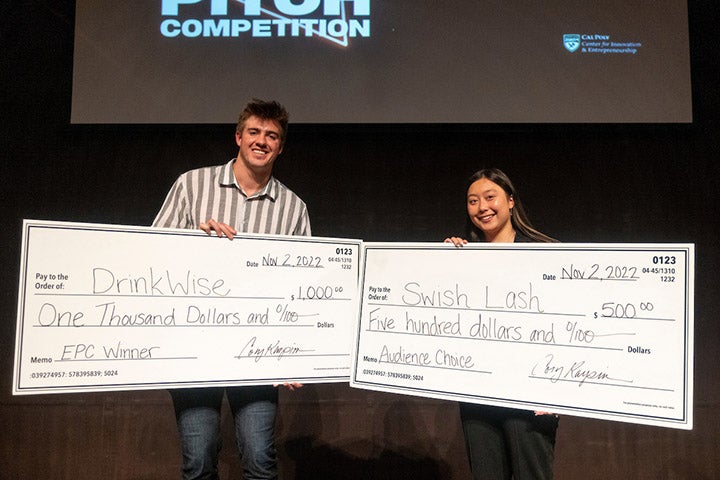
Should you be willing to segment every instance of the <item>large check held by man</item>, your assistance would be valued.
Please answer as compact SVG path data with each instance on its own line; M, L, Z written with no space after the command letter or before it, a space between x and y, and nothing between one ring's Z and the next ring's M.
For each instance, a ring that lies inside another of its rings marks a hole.
M311 237L240 235L231 240L209 237L201 231L24 221L13 392L17 394L167 388L197 386L348 381L352 332L357 314L360 241Z
M360 320L358 324L351 382L354 387L445 399L685 429L692 429L693 379L693 309L694 245L588 244L471 244L459 249L449 244L390 244L368 243L363 245L363 276Z

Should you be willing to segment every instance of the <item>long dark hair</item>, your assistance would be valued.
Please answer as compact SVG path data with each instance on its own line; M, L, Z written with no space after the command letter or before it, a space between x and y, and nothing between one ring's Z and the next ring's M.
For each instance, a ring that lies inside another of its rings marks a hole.
M508 196L513 198L514 206L510 211L510 215L511 223L515 231L520 233L534 242L558 242L558 240L548 236L537 230L532 226L526 214L518 194L514 186L508 176L502 170L495 168L485 168L474 173L469 179L467 185L466 192L472 184L476 181L484 178L495 183L503 189ZM466 227L466 232L469 241L476 242L481 242L485 241L484 233L477 227L472 222L467 216Z

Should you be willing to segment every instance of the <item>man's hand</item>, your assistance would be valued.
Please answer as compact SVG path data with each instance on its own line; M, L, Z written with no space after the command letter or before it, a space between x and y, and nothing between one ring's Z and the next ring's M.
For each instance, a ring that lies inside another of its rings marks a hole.
M227 224L217 221L213 219L210 219L206 222L200 223L199 228L209 235L211 235L214 231L219 238L224 236L231 240L233 239L237 232L233 227Z

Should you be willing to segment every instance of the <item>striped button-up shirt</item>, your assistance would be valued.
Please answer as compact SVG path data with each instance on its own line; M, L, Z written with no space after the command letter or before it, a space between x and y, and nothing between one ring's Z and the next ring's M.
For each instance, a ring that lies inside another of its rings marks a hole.
M250 197L246 196L237 183L233 171L234 159L224 165L195 169L181 175L174 183L153 223L155 227L194 229L211 218L234 227L239 233L249 233L295 235L311 235L309 217L305 203L293 192L272 176L263 189Z

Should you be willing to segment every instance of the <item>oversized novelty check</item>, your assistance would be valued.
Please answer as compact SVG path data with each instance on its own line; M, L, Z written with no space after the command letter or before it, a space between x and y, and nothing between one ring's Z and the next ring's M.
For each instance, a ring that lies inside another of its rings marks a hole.
M167 388L197 386L347 381L349 376L351 340L358 309L358 282L360 241L330 238L242 235L231 240L210 237L199 231L32 221L24 221L13 394Z
M363 271L361 311L357 329L351 384L355 387L398 393L686 429L692 429L693 381L693 319L694 245L668 244L472 244L459 249L449 244L363 244Z

